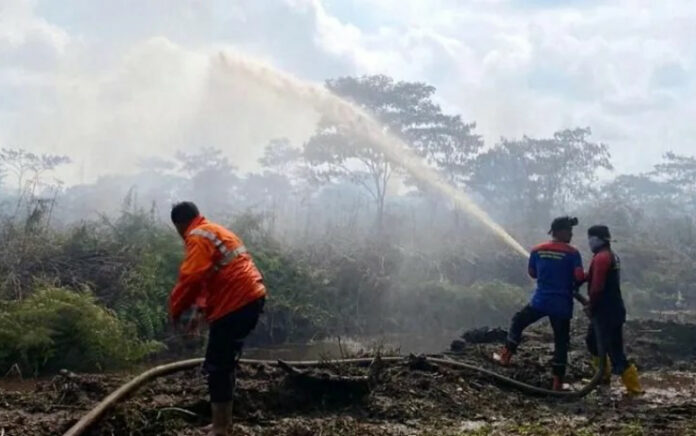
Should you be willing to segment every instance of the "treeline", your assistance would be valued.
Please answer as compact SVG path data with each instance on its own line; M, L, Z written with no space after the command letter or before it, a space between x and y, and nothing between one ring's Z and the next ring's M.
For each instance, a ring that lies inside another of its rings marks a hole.
M527 299L532 286L525 274L527 261L500 242L486 228L416 181L352 135L349 128L321 118L314 135L301 145L281 138L266 144L258 172L241 173L221 150L202 148L180 152L171 159L145 159L137 174L103 177L95 183L66 187L53 179L53 169L70 163L69 157L33 154L16 148L0 152L0 171L5 177L0 247L0 371L18 363L26 371L52 370L62 365L98 368L132 362L155 350L175 349L167 322L165 302L182 252L181 243L168 223L169 205L181 199L194 199L208 217L227 225L243 236L267 279L272 297L254 340L267 343L300 340L334 334L355 335L383 332L419 332L452 330L477 325L506 323L511 311ZM581 218L580 234L590 224L603 223L611 226L623 263L624 291L632 316L653 316L653 311L690 310L696 305L696 222L696 158L669 153L647 173L611 177L612 161L607 145L592 141L589 128L564 129L547 138L502 139L486 149L473 124L443 112L433 100L435 89L425 84L397 82L383 76L330 80L326 86L370 111L455 186L466 191L516 238L528 247L543 240L552 216L571 213ZM589 262L583 234L575 241Z

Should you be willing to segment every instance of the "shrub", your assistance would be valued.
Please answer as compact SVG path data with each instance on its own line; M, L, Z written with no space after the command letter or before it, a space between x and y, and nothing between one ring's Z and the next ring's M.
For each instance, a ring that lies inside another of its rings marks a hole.
M167 306L167 299L177 277L179 264L183 254L183 244L173 230L151 222L141 224L148 230L145 234L138 236L134 233L131 241L119 244L128 247L129 256L132 260L119 278L119 290L113 296L111 305L121 318L133 323L136 327L139 337L146 339L161 339L166 330L168 321Z
M262 273L269 292L269 299L253 338L262 342L276 342L306 340L315 336L321 336L328 333L335 321L330 312L335 309L322 278L310 271L308 264L301 261L296 254L285 250L275 241L269 238L257 236L250 239L246 233L243 238L253 254L255 263Z
M63 367L80 371L100 370L119 367L136 361L160 347L157 343L138 341L133 327L117 318L114 313L98 305L93 295L87 290L77 292L59 288L43 287L24 300L4 303L0 307L0 369L6 370L16 362L24 372L30 371L36 374L43 371L54 371Z

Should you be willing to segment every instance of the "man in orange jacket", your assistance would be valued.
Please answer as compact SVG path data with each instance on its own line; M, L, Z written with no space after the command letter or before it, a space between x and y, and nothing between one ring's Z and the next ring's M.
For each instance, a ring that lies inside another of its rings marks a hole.
M173 322L177 324L183 312L192 307L203 311L210 328L204 366L207 375L212 414L212 436L225 435L229 419L235 381L235 369L242 350L244 338L254 329L264 306L266 291L261 274L240 239L232 232L217 224L210 222L201 216L196 205L190 202L181 202L171 209L171 220L185 242L186 254L180 268L178 280L170 295L169 310Z

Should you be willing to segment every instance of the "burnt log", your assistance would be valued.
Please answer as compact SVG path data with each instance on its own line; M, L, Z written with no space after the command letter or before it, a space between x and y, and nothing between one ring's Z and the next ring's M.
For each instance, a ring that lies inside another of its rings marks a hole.
M374 377L364 376L348 376L338 375L325 371L318 371L300 370L279 359L278 366L287 373L289 383L295 388L316 395L334 397L338 396L343 397L359 398L368 394L374 381Z

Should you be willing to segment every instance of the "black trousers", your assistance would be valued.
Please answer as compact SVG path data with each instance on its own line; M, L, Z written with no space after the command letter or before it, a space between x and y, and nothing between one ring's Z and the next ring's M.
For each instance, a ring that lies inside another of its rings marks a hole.
M256 326L265 302L265 298L261 298L235 311L230 313L215 321L210 325L208 341L203 368L207 375L210 399L214 403L222 403L232 401L235 383L235 373L237 364L242 352L243 341Z
M628 362L624 351L623 332L623 326L624 322L620 320L615 321L610 319L604 319L600 317L598 322L605 350L611 361L612 372L617 375L622 375L628 366ZM588 350L593 356L598 357L598 350L596 333L591 323L586 336L586 343Z
M570 319L549 316L549 320L554 334L554 356L552 364L552 374L559 376L564 376L566 371L567 359L570 337ZM508 337L506 343L506 347L514 353L521 342L523 330L547 315L537 310L530 305L528 305L514 315L508 333Z

